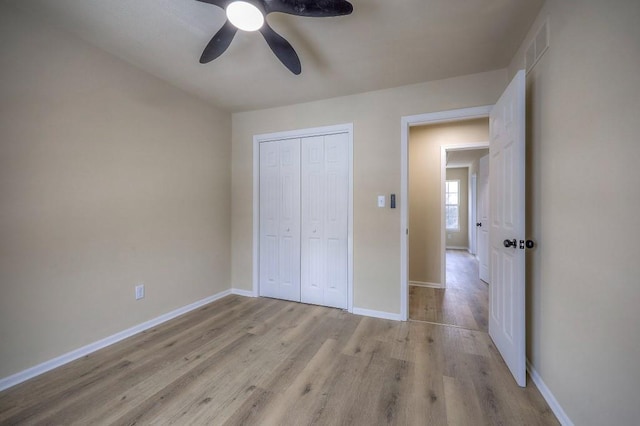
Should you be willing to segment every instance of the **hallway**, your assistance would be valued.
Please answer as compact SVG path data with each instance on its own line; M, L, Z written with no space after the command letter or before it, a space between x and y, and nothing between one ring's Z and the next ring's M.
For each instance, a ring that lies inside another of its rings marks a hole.
M478 268L478 261L466 251L460 250L446 250L446 274L447 284L446 289L441 289L426 287L410 286L409 295L409 319L414 320L456 326L471 330L488 331L488 285L479 279Z

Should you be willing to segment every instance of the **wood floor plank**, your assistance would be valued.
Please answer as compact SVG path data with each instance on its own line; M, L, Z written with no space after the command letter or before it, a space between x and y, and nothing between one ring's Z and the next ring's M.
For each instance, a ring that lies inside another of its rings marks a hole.
M410 323L409 339L411 350L410 360L416 364L416 377L414 388L415 395L425 408L417 411L417 417L426 419L424 424L447 424L447 420L443 376L445 361L445 354L443 347L442 328L434 325L417 323Z
M337 341L328 338L322 345L304 369L287 388L272 401L269 408L265 413L262 423L267 424L309 424L309 417L314 416L314 407L322 403L320 389L338 360ZM293 400L297 403L292 404Z
M469 384L457 379L447 376L443 377L448 424L452 426L462 426L488 424L484 421L482 410L474 390Z

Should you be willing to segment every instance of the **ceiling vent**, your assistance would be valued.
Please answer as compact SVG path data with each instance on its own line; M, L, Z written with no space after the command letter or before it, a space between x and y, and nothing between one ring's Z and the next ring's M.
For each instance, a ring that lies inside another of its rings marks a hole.
M533 38L526 51L525 58L525 68L527 73L533 68L549 47L549 32L548 17L542 24L536 33L534 38Z

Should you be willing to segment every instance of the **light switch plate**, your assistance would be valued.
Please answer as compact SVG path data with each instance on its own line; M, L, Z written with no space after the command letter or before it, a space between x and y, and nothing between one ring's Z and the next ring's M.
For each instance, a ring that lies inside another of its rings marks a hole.
M383 195L379 195L378 198L378 207L385 207L385 196Z

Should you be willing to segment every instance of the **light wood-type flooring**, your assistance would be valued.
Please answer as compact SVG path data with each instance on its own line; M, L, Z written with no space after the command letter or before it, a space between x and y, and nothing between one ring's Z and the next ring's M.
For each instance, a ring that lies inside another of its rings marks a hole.
M414 320L453 325L473 330L488 331L488 285L479 279L478 266L477 260L466 251L458 250L446 250L446 289L410 286L409 295L409 318Z
M228 296L218 301L37 377L0 393L0 424L5 425L113 425L385 425L545 425L558 423L532 382L525 389L517 386L486 333L454 327L417 322L401 322L358 316L339 310L271 299Z

